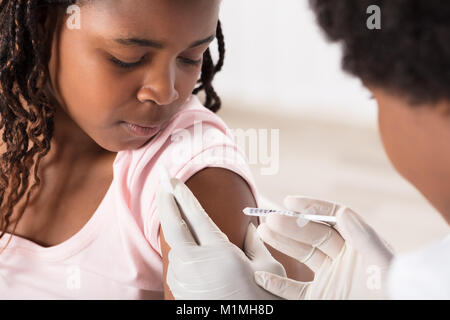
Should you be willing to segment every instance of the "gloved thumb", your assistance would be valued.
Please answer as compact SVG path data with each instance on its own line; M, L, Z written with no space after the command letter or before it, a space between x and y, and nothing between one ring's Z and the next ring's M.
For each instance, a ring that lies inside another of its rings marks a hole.
M248 227L245 239L244 248L244 252L251 262L253 270L262 270L269 271L282 276L286 276L285 270L282 264L275 260L260 238L253 223L250 223Z
M255 279L256 283L267 291L279 297L290 300L300 300L304 299L308 286L314 282L302 282L291 279L273 274L268 272L262 271L256 271L255 274Z
M375 230L369 225L355 212L349 208L345 208L337 213L337 225L336 225L347 244L351 245L357 252L364 256L369 257L373 260L372 263L381 264L388 264L393 256L393 251L387 242L383 240Z

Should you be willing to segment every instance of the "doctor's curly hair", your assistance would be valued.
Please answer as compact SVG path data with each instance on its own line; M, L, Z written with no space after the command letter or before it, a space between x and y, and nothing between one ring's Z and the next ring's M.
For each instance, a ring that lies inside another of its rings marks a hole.
M358 76L366 84L386 90L394 94L405 97L411 104L432 103L443 101L450 101L450 4L448 0L310 0L310 5L315 13L318 22L329 40L343 44L343 69L354 75ZM381 29L370 30L366 24L367 20L374 12L367 13L367 8L372 5L377 5L380 9L381 15Z
M17 224L30 200L31 195L41 183L37 173L41 159L48 154L54 130L54 117L56 100L49 91L43 89L49 83L49 73L48 66L51 54L51 41L59 19L71 4L81 5L92 0L0 0L0 132L6 152L1 153L0 168L0 238L4 235L11 223L10 219L14 209L22 198L24 203L19 209L19 214L12 233L13 235ZM215 74L220 71L224 62L225 48L221 25L219 21L216 36L218 42L219 60L214 64L209 48L204 55L200 78L193 94L205 91L205 107L215 112L221 107L221 101L212 85ZM34 183L29 189L31 172L34 172Z

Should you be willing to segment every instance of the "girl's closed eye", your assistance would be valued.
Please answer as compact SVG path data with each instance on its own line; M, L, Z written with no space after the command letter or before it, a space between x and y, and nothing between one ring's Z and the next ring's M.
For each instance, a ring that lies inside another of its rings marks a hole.
M146 56L145 56L136 62L132 62L130 63L120 60L113 56L111 56L110 59L113 63L121 68L128 69L132 69L130 68L136 67L140 65L146 60Z
M126 69L130 69L142 65L147 59L146 55L139 60L135 62L126 62L119 59L111 55L110 59L113 63L121 68ZM189 65L195 66L197 67L201 64L203 59L202 58L195 60L189 58L183 57L179 57L178 59L183 63Z
M179 57L180 61L185 64L192 65L197 67L198 66L202 63L203 58L202 58L195 60L189 58L183 57Z

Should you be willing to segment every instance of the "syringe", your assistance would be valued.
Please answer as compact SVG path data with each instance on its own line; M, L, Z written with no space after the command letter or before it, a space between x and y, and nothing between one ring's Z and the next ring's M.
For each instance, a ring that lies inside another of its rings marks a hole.
M322 222L334 226L337 222L336 217L334 216L319 215L303 213L292 211L286 210L270 209L254 208L248 207L243 210L244 214L251 216L266 216L272 213L289 216L297 218L297 224L301 227L307 224L308 221Z

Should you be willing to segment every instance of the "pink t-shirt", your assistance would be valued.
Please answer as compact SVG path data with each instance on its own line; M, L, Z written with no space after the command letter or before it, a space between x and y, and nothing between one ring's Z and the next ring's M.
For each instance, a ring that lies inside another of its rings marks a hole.
M196 96L191 96L166 127L146 145L138 149L118 152L113 165L114 178L104 198L92 217L81 230L63 243L47 248L19 236L12 236L7 248L0 254L0 299L163 299L163 270L159 230L160 223L154 199L160 176L158 166L163 164L171 175L185 181L204 167L220 167L234 171L246 180L258 202L257 193L250 170L245 160L245 156L237 147L229 130L223 121L212 112L203 107ZM10 236L7 232L0 240L0 248L4 247Z

